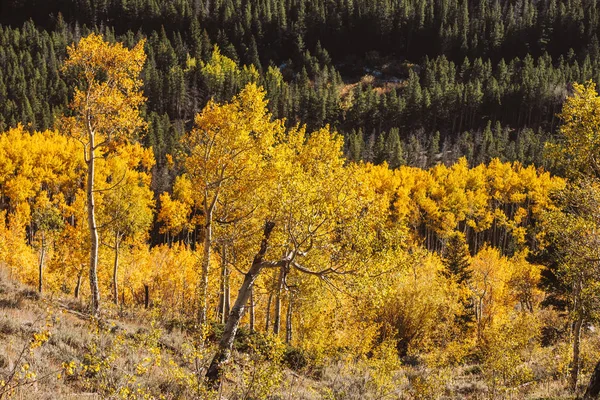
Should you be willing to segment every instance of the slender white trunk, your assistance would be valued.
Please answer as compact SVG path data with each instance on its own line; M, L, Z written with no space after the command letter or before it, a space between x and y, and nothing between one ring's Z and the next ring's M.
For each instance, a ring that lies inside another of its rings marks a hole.
M230 299L229 276L229 270L227 264L227 259L226 246L223 244L221 252L221 278L219 300L218 316L220 323L224 324L225 323L230 310Z
M250 315L249 328L251 332L255 332L255 303L254 299L253 288L251 288L250 299Z
M42 232L41 251L39 261L39 270L38 289L39 293L42 293L43 289L43 272L45 253L46 247L45 236Z
M271 319L271 306L273 295L273 291L270 291L267 302L266 311L265 331L265 332L269 332Z
M203 259L202 258L199 300L198 321L200 325L205 324L207 319L207 306L208 284L212 239L212 210L206 210L204 232Z
M231 307L230 304L230 271L228 267L226 267L226 275L224 299L224 308L225 322L224 320L225 323L228 315L229 315Z
M89 276L91 296L91 313L95 316L99 315L100 305L100 298L97 273L99 240L95 214L94 184L95 176L95 155L94 146L95 148L94 134L90 132L89 136L90 140L89 146L90 146L88 165L87 188L86 186L87 196L87 204L88 222L90 233L90 255Z
M281 313L282 293L284 284L285 274L285 266L280 269L279 279L278 280L275 298L275 310L273 328L273 332L276 336L280 333L281 327Z
M293 326L292 321L293 313L292 315L293 309L293 297L291 292L289 292L289 298L287 311L286 316L286 343L290 344L292 340L293 336Z
M117 231L115 234L115 248L114 246L115 252L114 258L113 273L113 300L115 305L118 305L119 302L118 297L118 274L119 254L120 235Z

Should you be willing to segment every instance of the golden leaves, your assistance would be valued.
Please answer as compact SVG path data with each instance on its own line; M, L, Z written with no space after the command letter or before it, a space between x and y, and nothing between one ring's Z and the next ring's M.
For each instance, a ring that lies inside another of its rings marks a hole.
M547 145L549 155L553 157L559 165L565 168L565 172L572 177L580 173L587 174L600 174L600 160L598 156L600 152L600 98L597 93L595 83L589 81L584 85L573 83L573 95L567 98L559 115L563 122L560 129L559 143Z
M73 196L82 177L83 159L77 155L77 143L55 132L50 131L29 133L20 126L0 135L0 186L10 205L10 211L14 211L26 204L33 204L42 193L54 200L60 193L64 196ZM23 216L28 222L30 215L27 211Z
M79 82L70 106L76 117L64 119L64 126L73 136L87 144L90 140L90 135L100 135L95 144L130 136L146 126L138 110L145 100L141 91L142 82L140 76L146 57L144 50L144 40L142 40L131 50L126 48L120 43L110 44L104 41L100 35L91 34L68 48L68 57L63 66L63 72L72 72Z

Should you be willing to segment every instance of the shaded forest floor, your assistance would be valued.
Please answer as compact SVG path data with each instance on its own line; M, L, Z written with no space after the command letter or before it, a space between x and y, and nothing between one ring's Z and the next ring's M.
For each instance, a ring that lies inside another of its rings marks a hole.
M73 298L39 294L33 289L11 279L5 270L0 269L0 398L35 399L155 399L311 399L463 399L571 399L562 381L531 382L509 390L494 390L480 375L478 365L465 366L434 373L419 365L404 365L392 372L389 365L375 365L356 360L328 360L315 367L302 354L300 350L286 346L267 336L242 331L236 345L235 362L230 365L223 387L217 393L208 391L201 379L218 338L219 326L213 327L201 337L192 329L174 326L168 315L162 315L156 310L140 310L121 312L108 308L103 319L99 321L90 320L84 312L83 303Z

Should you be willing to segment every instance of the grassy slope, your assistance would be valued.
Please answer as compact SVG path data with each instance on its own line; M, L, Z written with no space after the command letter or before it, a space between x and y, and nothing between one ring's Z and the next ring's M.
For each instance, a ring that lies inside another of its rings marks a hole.
M4 270L0 269L0 380L8 380L10 385L20 384L11 395L19 399L57 399L158 398L207 399L211 397L234 399L270 398L277 399L373 399L377 398L404 399L416 398L415 386L424 385L421 398L436 398L443 392L442 399L458 398L567 399L559 382L530 385L499 396L491 396L490 389L466 368L458 368L450 372L452 379L436 387L436 377L428 376L425 369L406 367L385 387L377 387L370 372L358 363L342 362L331 363L316 370L309 367L298 373L269 361L270 357L281 355L265 337L237 344L246 351L237 353L221 393L207 393L198 380L210 358L213 345L193 347L195 333L166 327L158 314L141 310L125 316L106 310L109 317L98 323L89 320L82 311L82 304L74 299L39 295L36 291L11 279ZM50 337L39 347L30 349L38 334L48 331ZM0 387L0 399L7 398L7 394Z
M228 373L221 393L208 393L197 379L204 372L214 347L215 340L198 341L197 333L167 326L168 317L152 311L138 310L126 313L118 313L107 305L104 318L99 322L91 321L85 313L83 303L69 297L60 298L50 295L40 295L32 288L11 279L6 271L0 268L0 378L15 388L10 394L0 386L0 398L37 399L53 399L156 398L208 399L212 397L233 398L258 398L275 392L279 398L294 398L317 399L323 397L322 384L269 361L273 347L258 340L237 344L246 351L237 353ZM44 331L49 333L47 340L42 336L42 345L37 347L31 345ZM193 346L195 342L207 342L208 345ZM253 345L258 351L247 351Z

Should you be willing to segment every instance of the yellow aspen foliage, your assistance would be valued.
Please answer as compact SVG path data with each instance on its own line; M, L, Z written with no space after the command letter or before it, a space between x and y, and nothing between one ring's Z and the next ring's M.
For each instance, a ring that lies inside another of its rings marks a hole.
M577 83L573 83L573 94L567 98L559 115L562 120L559 140L556 144L548 145L549 155L564 169L566 174L571 177L578 177L582 174L587 175L593 174L597 176L600 172L600 162L598 158L600 153L600 116L598 112L600 105L600 97L597 93L595 82L589 81L584 85Z
M218 46L215 45L209 61L205 63L201 62L201 73L206 79L210 93L223 93L225 87L233 82L239 82L241 86L245 86L246 84L259 81L259 73L254 65L244 66L240 69L235 61L223 55ZM232 88L233 92L237 92L236 88Z
M193 200L195 207L202 211L203 243L201 266L200 302L204 304L199 310L198 318L201 323L206 322L206 301L213 243L215 239L213 225L217 219L235 220L246 216L254 208L255 194L259 192L259 188L267 183L269 177L264 173L268 154L275 139L283 129L282 121L272 121L266 107L265 91L250 83L229 103L221 104L211 101L195 119L195 127L182 140L189 153L183 164L193 188ZM164 197L166 205L170 207L169 198Z
M160 200L160 209L157 216L158 221L162 224L160 229L161 233L168 234L175 237L184 231L189 231L193 229L194 221L190 220L194 205L193 190L191 181L184 175L176 177L173 187L173 193L172 195L167 192L161 194L159 198Z
M515 313L527 312L532 313L536 311L542 297L538 287L541 276L541 267L531 264L525 260L526 252L518 253L510 259L500 255L499 251L490 247L484 247L478 254L474 256L471 263L472 275L469 285L471 291L478 339L483 343L493 339L495 330Z
M9 254L5 260L10 267L16 269L23 280L32 284L38 284L41 291L42 275L50 258L50 254L57 237L64 227L67 216L64 212L67 204L74 201L82 177L83 161L77 154L77 143L53 131L28 133L20 126L0 135L0 189L8 214L3 222L7 224L3 241L14 248L16 254ZM24 246L33 244L37 250L37 260L33 261L32 250ZM55 287L51 279L44 279L51 289ZM29 262L16 259L28 255ZM25 228L29 227L29 236L26 241Z
M67 48L68 57L63 66L63 70L72 72L78 77L80 86L75 89L74 98L70 106L77 116L66 118L64 122L69 134L81 141L89 152L90 132L96 135L93 146L104 146L108 148L132 135L137 134L140 128L145 125L139 113L139 108L145 100L141 92L142 81L139 76L145 62L144 41L140 41L133 49L127 49L121 43L109 44L99 34L91 34Z
M514 249L522 248L528 238L532 238L531 222L541 216L540 211L554 207L551 193L557 193L564 185L564 181L532 166L524 167L519 163L503 163L494 158L488 165L482 164L470 170L464 157L450 167L438 165L427 171L402 166L398 171L402 178L401 190L409 195L406 204L410 211L409 223L420 236L425 238L425 244L428 249L440 251L445 239L455 231L461 231L466 234L473 248L477 250L483 242L489 242L505 251L510 247Z
M35 267L37 263L37 255L34 249L28 245L25 234L25 224L17 218L12 218L7 221L5 210L0 215L2 218L0 221L0 253L2 260L9 269L9 276L13 278L18 278L28 283L35 284Z
M78 85L75 89L73 99L69 105L73 116L65 116L62 121L63 130L81 144L87 168L86 175L86 193L88 221L88 227L90 231L90 255L89 276L92 314L98 315L100 308L100 294L98 284L98 262L100 241L96 216L96 159L102 155L110 154L120 145L129 141L146 125L140 113L140 109L145 99L141 92L142 83L140 76L146 58L143 39L131 50L124 47L121 43L109 44L99 35L92 33L67 49L68 56L63 66L63 71L72 73L77 80Z
M470 285L476 323L477 335L479 340L485 340L485 334L486 330L498 322L498 318L503 318L511 308L512 304L511 300L509 283L513 272L513 266L506 257L501 256L498 250L490 247L484 247L477 255L473 257L471 264L472 272L472 277Z
M453 321L454 315L459 313L461 306L458 286L442 274L444 267L439 257L422 251L411 256L398 251L395 256L390 254L389 261L391 269L384 275L385 279L373 281L364 297L365 305L360 309L368 315L370 308L374 322L378 323L380 332L384 337L395 341L400 355L419 349L423 351L431 350L434 346L445 346L447 342L436 342L435 338L443 337L440 330L444 324Z
M50 290L60 290L78 297L83 293L82 281L85 277L84 273L89 260L89 231L85 223L86 219L85 204L85 194L82 189L78 189L71 201L62 204L61 210L67 223L55 242L53 257L49 260L48 269L48 278L52 281Z
M24 222L28 223L31 216L29 207L24 207L25 204L32 205L36 197L44 191L50 199L61 192L66 199L72 199L82 179L83 159L77 156L77 143L51 131L30 133L24 130L21 125L0 135L0 187L5 200L9 206L9 212L15 212L20 205L20 210L24 212Z

